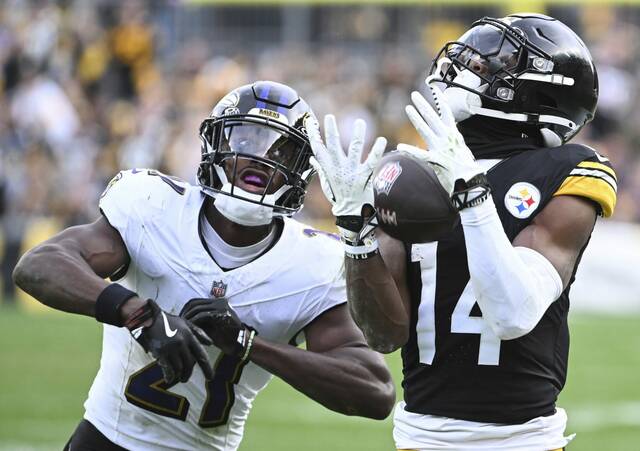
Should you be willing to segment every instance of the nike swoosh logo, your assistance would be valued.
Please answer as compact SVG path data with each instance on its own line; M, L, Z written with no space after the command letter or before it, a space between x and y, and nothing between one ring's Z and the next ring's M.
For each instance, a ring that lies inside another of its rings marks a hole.
M176 335L177 331L177 329L171 330L170 326L169 325L168 320L164 312L161 312L163 319L164 324L165 334L170 338Z

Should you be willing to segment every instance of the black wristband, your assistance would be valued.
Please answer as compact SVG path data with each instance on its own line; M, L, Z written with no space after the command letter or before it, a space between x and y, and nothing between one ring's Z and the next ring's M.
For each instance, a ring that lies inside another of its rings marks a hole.
M336 226L343 228L356 233L360 232L363 227L366 219L362 216L337 216L336 219Z
M471 207L479 205L487 199L491 193L491 186L485 174L481 172L467 181L461 179L457 180L451 198L453 204L458 211Z
M116 283L112 283L105 288L99 295L95 304L95 317L97 321L119 327L123 326L124 322L120 315L120 309L125 302L138 294Z

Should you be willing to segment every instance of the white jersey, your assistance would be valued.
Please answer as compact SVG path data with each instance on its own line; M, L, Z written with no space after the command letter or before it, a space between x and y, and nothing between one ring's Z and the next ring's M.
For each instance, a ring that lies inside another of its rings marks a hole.
M337 240L291 219L285 219L281 237L264 255L241 267L226 271L217 266L204 247L198 224L205 197L198 188L149 170L122 171L109 185L100 202L100 209L111 225L120 232L130 256L130 263L120 283L143 297L155 300L163 310L178 315L188 300L198 297L226 297L242 321L256 329L261 338L280 343L290 343L313 320L327 310L346 301L342 248ZM216 377L207 383L197 364L189 382L166 386L160 368L124 328L105 325L100 368L85 404L85 418L112 442L131 450L237 450L242 437L244 424L255 396L271 379L271 374L250 362L243 366L238 358L227 356L214 347L207 347Z

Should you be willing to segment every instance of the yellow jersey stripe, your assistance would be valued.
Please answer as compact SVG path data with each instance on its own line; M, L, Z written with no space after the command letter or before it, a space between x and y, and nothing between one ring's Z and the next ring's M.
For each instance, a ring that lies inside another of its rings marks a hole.
M583 161L577 165L578 167L596 169L601 170L607 173L617 181L617 178L615 172L611 167L601 163L597 162L585 161Z
M616 180L607 173L603 171L597 169L575 168L569 174L569 176L584 176L598 178L602 179L610 184L617 193L617 184Z
M554 194L554 196L563 195L573 195L587 198L599 204L601 208L604 217L610 217L613 213L616 203L616 193L611 185L601 178L585 176L569 176L564 181L558 190Z

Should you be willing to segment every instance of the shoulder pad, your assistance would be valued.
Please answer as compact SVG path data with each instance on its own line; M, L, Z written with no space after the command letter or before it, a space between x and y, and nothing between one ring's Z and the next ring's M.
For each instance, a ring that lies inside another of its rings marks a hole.
M168 196L184 195L188 184L152 169L134 169L119 172L109 183L100 198L99 207L102 213L112 225L117 228L121 225L125 225L129 216L145 214L144 212L163 207L165 200Z

